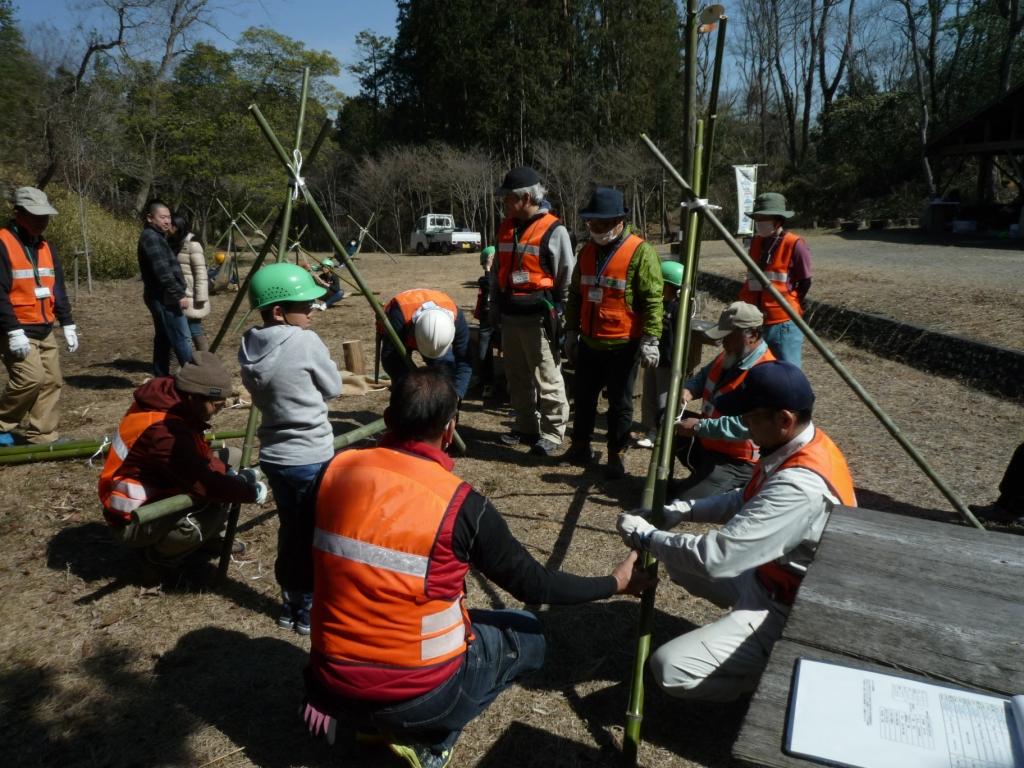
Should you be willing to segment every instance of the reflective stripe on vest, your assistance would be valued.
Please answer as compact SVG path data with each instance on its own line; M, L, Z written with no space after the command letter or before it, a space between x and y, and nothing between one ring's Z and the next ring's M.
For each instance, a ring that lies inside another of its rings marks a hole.
M749 373L749 369L743 370L734 378L719 388L718 384L724 372L724 362L726 354L723 352L714 360L706 378L702 395L702 407L701 418L711 419L718 418L723 415L718 409L716 403L717 398L738 388ZM700 436L699 439L702 447L708 450L750 463L756 462L759 457L759 449L750 439L738 440L730 440ZM764 352L751 366L775 360L774 356L766 346Z
M630 234L619 242L614 251L606 260L601 271L597 270L597 246L589 240L581 251L579 257L581 303L580 308L580 325L582 334L593 339L609 340L614 339L637 339L643 334L641 324L625 299L629 266L636 251L644 241L638 235ZM595 301L598 290L601 296Z
M422 311L429 307L439 307L449 312L454 320L458 313L458 308L454 301L445 293L429 289L412 289L397 294L385 308L385 312L389 313L392 308L398 306L403 319L403 326L396 330L406 347L411 350L416 350L414 322Z
M854 484L845 458L831 439L819 428L815 427L815 435L808 443L786 459L773 472L789 468L805 468L820 476L831 492L845 506L857 506ZM792 604L803 575L788 569L783 561L773 561L757 567L755 575L778 602L788 605ZM748 501L759 492L768 476L763 469L763 465L759 464L743 492L744 502Z
M388 448L346 451L331 461L322 479L316 505L316 525L313 544L314 575L318 598L313 607L311 639L313 649L333 660L381 667L384 675L448 662L465 651L471 624L463 606L463 581L469 565L447 558L456 513L470 487L431 459Z
M54 318L54 296L56 276L51 248L46 241L42 241L36 251L36 265L32 264L25 247L10 228L0 228L0 241L6 250L11 269L12 281L9 298L17 320L20 325L36 325L52 323ZM43 298L36 296L37 288L46 288L49 295Z
M795 246L803 239L794 233L784 232L772 251L767 264L762 266L762 270L785 300L802 317L802 311L796 292L789 286L789 273ZM766 292L759 279L753 273L748 271L747 278L739 293L739 300L753 304L763 311L765 325L777 324L791 319L773 297ZM757 236L751 240L750 257L761 266L762 248L767 238Z
M498 264L498 290L513 296L520 296L550 289L554 287L554 276L544 268L541 258L543 247L550 232L561 223L559 218L553 214L546 212L529 222L519 238L516 237L516 220L505 218L499 227L497 256Z

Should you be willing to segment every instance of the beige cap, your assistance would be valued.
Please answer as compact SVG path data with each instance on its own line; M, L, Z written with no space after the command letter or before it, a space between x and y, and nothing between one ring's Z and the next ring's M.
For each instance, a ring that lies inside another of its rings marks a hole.
M15 207L20 207L30 214L44 216L58 215L58 211L50 204L46 195L42 190L32 187L19 187L15 191L13 199L13 203Z
M721 314L717 326L704 332L707 337L714 340L720 340L733 331L739 329L749 329L763 327L763 316L759 309L753 305L742 301L738 301L729 305Z

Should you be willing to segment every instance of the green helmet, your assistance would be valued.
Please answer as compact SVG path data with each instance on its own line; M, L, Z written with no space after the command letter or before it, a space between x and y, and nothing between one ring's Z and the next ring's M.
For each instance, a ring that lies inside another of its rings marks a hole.
M480 255L480 262L482 266L486 265L488 260L495 255L496 250L494 246L493 245L485 247L481 250Z
M334 261L330 258L326 258L321 261L321 266L327 268L333 268L335 265Z
M270 265L259 270L252 277L249 288L249 298L251 309L255 310L278 303L312 301L326 294L326 289L315 284L309 272L294 264L282 262Z
M661 271L664 282L673 285L677 287L681 287L684 271L684 267L680 262L670 261L663 261L661 264Z

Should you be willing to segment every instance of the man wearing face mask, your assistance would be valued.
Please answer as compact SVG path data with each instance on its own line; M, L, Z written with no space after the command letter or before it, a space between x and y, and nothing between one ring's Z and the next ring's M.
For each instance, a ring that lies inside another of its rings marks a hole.
M784 229L785 222L794 216L794 211L786 209L786 198L779 193L765 192L756 197L753 211L746 214L755 221L756 233L751 242L750 256L758 264L789 306L802 317L805 298L811 286L811 254L804 239ZM777 358L801 367L803 334L778 303L763 287L754 275L749 273L738 298L759 308L764 315L764 340Z
M608 460L606 475L610 480L625 476L623 457L629 443L633 414L633 392L639 364L649 368L658 366L663 309L663 280L660 260L655 250L625 224L626 210L622 193L610 187L597 187L586 208L579 211L590 232L590 239L582 248L572 279L566 311L566 355L576 365L575 410L572 445L565 458L573 463L588 464L594 459L591 444L599 395L605 387L608 395L607 434Z
M744 302L734 302L721 313L717 326L706 331L705 335L722 343L723 350L713 361L684 383L682 394L683 402L689 402L699 397L703 401L699 418L682 418L676 427L678 457L692 472L672 493L673 497L685 494L687 498L703 498L744 486L749 481L759 454L758 447L751 441L747 427L739 416L727 416L718 411L717 400L739 387L753 366L776 359L762 337L762 314L755 306Z
M569 415L569 409L558 351L560 318L575 260L569 235L563 223L551 211L545 200L546 191L534 169L520 166L509 171L496 193L502 198L506 217L499 227L496 268L491 270L490 307L490 326L501 328L504 366L511 403L516 415L512 430L500 438L507 445L528 444L533 455L551 456L562 443Z

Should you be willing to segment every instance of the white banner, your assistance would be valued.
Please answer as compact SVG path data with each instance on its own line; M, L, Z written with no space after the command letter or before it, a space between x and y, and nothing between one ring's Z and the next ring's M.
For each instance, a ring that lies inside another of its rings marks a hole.
M750 235L754 232L753 220L746 216L746 212L751 210L756 196L757 178L757 165L734 165L737 190L738 222L735 234L742 235Z

